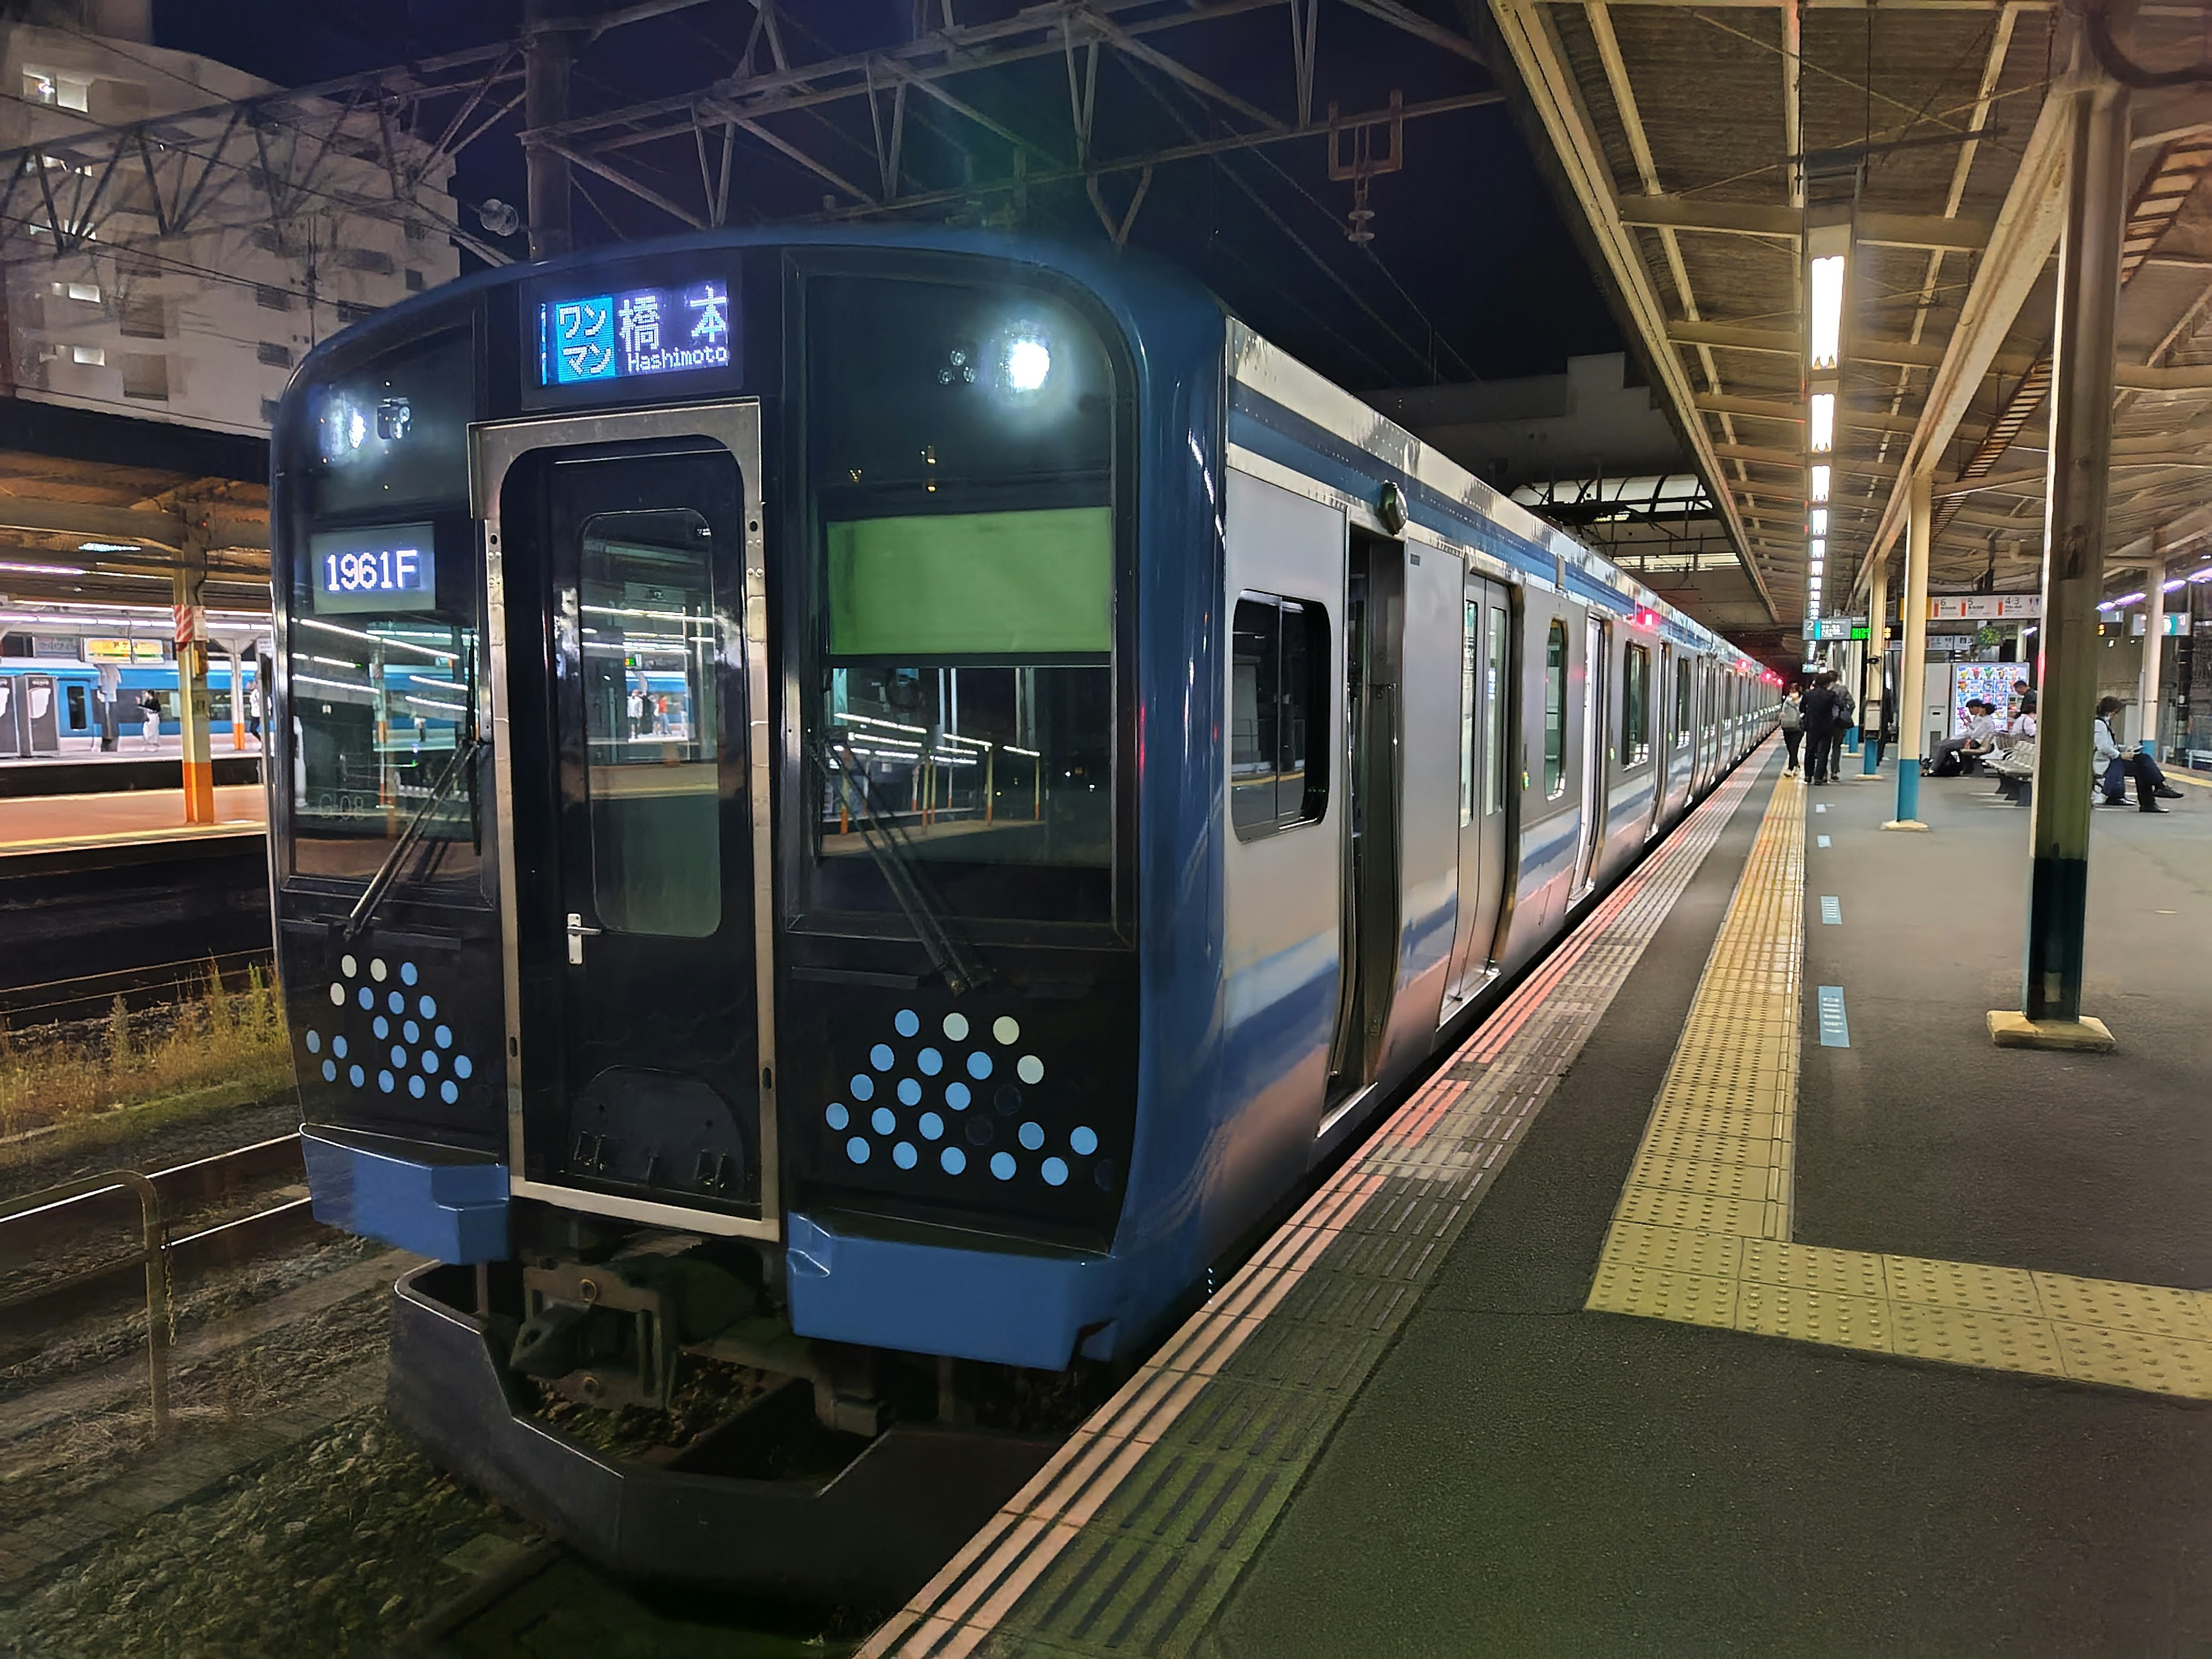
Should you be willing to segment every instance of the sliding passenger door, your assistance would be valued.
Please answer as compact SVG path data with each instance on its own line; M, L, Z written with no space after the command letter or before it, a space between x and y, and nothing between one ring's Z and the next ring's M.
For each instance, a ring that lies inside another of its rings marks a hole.
M1581 753L1580 836L1575 877L1570 903L1585 895L1595 883L1598 854L1605 838L1608 781L1608 725L1610 624L1594 613L1585 617L1583 623L1584 690L1579 725Z
M748 404L517 422L477 432L477 488L486 541L510 1086L508 1132L516 1190L599 1213L734 1235L776 1230L766 765L752 732L766 702L758 408Z
M1504 588L1471 574L1466 579L1462 605L1458 814L1458 920L1445 1016L1494 976L1503 892L1507 880L1508 775L1515 725L1510 601Z
M1349 793L1344 854L1342 959L1346 965L1329 1069L1332 1103L1355 1094L1377 1076L1396 985L1401 930L1401 677L1403 663L1405 550L1401 544L1355 535L1351 548L1347 585L1346 688L1347 744L1344 772Z

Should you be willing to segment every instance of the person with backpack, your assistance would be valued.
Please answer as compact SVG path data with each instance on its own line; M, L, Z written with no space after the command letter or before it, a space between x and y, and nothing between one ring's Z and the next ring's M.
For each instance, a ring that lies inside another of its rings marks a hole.
M1832 672L1828 676L1835 706L1830 739L1830 753L1822 771L1827 777L1839 779L1842 775L1842 752L1847 731L1856 721L1855 697L1838 673Z
M1839 729L1836 723L1837 702L1831 686L1832 674L1823 673L1815 676L1802 702L1802 718L1806 749L1805 768L1811 786L1823 786L1829 781L1828 763L1832 739Z
M1802 738L1802 698L1798 690L1793 687L1783 700L1778 713L1778 724L1786 748L1785 776L1798 776L1800 748Z

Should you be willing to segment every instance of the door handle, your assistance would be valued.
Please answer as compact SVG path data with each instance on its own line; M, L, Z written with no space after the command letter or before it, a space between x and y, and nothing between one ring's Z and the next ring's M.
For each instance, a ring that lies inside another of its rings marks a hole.
M587 937L599 935L602 931L599 927L586 926L580 913L568 913L566 922L567 950L568 961L570 965L581 965L583 961L583 939Z

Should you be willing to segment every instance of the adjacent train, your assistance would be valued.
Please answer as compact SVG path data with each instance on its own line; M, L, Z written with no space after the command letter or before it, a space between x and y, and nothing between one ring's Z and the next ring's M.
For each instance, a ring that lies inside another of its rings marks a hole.
M1129 257L951 230L726 232L485 273L378 315L316 350L288 391L274 432L276 642L270 812L277 929L317 1213L445 1263L403 1283L394 1338L394 1403L447 1457L625 1565L788 1585L854 1523L873 1468L947 1493L993 1456L972 1432L948 1464L963 1394L989 1368L1054 1373L1140 1352L1330 1155L1759 740L1778 693L1757 663L1249 331L1183 276ZM686 1346L807 1379L811 1418L862 1451L811 1502L624 1484L528 1415L538 1389L603 1405L662 1402ZM726 1502L747 1542L702 1541L702 1506Z
M58 753L70 738L92 739L102 737L102 665L79 659L0 658L0 757ZM118 748L127 754L143 740L146 696L154 695L159 732L173 737L180 731L177 670L173 661L116 664L111 670ZM233 693L228 671L220 661L210 678L210 719L220 727L230 722ZM241 714L258 726L253 700L255 675L251 659L240 672L247 694Z

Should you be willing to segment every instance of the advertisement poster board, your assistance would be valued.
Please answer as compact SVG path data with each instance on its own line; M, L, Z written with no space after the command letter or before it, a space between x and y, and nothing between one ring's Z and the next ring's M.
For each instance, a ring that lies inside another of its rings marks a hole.
M1952 667L1953 685L1948 735L1963 736L1969 723L1965 704L1971 699L1980 699L1991 704L2001 720L2006 714L2014 679L2026 678L2025 665L2011 662L1954 664Z

